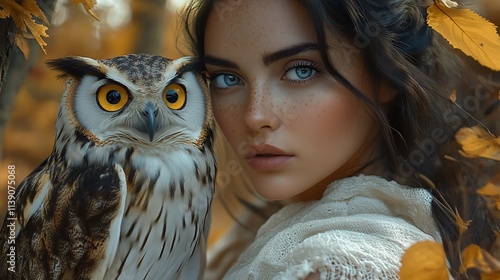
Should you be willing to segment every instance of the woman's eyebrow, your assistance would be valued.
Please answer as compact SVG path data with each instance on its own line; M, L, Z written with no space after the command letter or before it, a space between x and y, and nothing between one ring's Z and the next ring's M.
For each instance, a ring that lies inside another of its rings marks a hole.
M264 54L262 59L265 65L268 65L273 62L283 58L293 56L303 52L306 52L312 50L318 50L319 48L317 43L308 42L306 43L296 44L268 54ZM231 61L215 56L209 55L204 55L204 63L227 68L239 69L239 66L235 63Z
M312 50L318 50L319 48L318 44L316 43L306 42L308 43L303 43L290 46L280 50L267 54L266 53L263 57L263 61L265 65L269 65L271 63L280 59L296 55L300 53L305 52Z
M211 65L223 67L228 68L239 69L238 65L235 63L225 59L214 56L209 55L205 55L204 58L204 62L207 64L211 64Z

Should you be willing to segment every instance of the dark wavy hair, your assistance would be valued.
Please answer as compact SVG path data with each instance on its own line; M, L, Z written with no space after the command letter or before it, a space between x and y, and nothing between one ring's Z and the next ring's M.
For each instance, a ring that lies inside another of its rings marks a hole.
M474 243L488 249L494 240L493 225L484 201L474 191L483 178L465 170L459 162L444 160L444 154L459 149L455 146L450 147L456 131L467 117L447 99L453 89L461 90L464 73L459 69L465 69L462 61L451 49L449 45L426 24L426 7L422 1L414 0L302 0L302 4L312 18L321 57L329 74L341 83L367 106L378 120L386 149L388 170L384 176L410 186L429 189L435 198L433 205L434 217L443 238L445 249L455 277L459 279L458 268L460 264L459 253L467 244ZM340 74L329 58L328 39L333 34L346 40L362 54L367 73L371 77L376 89L382 85L387 86L396 93L388 107L370 100L345 77ZM184 29L193 54L203 59L206 21L216 1L192 1L186 8L183 19ZM455 208L463 219L473 221L465 233L461 231L454 214ZM463 186L468 191L465 198L461 194L465 192Z

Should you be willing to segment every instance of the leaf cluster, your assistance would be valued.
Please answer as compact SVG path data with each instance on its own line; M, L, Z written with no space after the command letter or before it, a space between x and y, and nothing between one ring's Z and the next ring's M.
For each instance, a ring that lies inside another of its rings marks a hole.
M427 24L441 35L453 46L474 59L480 64L494 71L500 71L500 39L495 25L471 10L462 7L454 1L448 0L436 0L427 9ZM432 241L424 241L415 244L407 249L401 260L402 264L399 274L402 280L421 279L449 279L446 257L442 244ZM458 130L455 136L457 143L461 146L460 155L467 158L482 158L496 161L500 161L500 137L496 137L482 124L471 127L464 127ZM487 251L475 244L470 244L461 251L461 264L460 273L467 274L467 270L472 268L478 270L482 280L500 279L500 261L493 256ZM500 213L500 171L485 185L476 191L488 202L489 210L494 213ZM462 219L457 211L450 210L455 218L462 234L467 230L468 222ZM452 103L456 104L456 91L453 91L449 98ZM500 240L500 231L497 235L497 240Z
M482 65L496 71L500 71L500 37L496 31L497 27L489 21L473 11L465 8L461 8L456 2L448 0L441 0L441 2L436 2L427 8L427 21L428 25L441 35L455 48L459 49L467 55L473 58Z
M0 0L0 19L4 19L8 18L12 19L18 31L14 39L15 43L23 53L26 59L29 55L29 48L26 39L35 39L45 54L46 52L45 48L47 44L42 37L49 37L46 32L49 26L49 22L45 15L36 2L36 0L25 0L18 3L13 0ZM76 6L81 3L87 12L95 18L97 19L96 15L90 10L96 5L96 0L72 0L73 4Z

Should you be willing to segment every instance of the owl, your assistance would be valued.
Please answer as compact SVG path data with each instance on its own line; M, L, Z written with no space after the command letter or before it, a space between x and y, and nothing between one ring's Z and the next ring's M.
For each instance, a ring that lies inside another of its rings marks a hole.
M63 96L56 122L55 144L52 153L17 187L15 199L16 226L6 219L1 230L2 258L0 279L200 279L203 272L206 240L210 222L210 210L216 174L216 164L213 149L214 125L208 86L200 64L195 58L185 57L175 60L144 54L131 54L102 60L80 57L68 57L48 61L50 67L63 73L61 78L67 78L66 91Z

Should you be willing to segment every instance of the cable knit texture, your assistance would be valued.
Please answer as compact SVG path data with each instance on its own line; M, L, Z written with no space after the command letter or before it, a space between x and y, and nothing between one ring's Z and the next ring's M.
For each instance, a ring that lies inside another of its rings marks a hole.
M412 188L374 176L365 176L361 175L336 181L329 185L322 199L318 201L294 203L286 206L275 214L260 228L254 241L242 254L234 266L229 270L224 279L302 279L314 271L320 273L322 279L397 279L401 256L407 248L418 241L427 240L442 241L432 217L431 208L432 197L429 192L423 189Z

